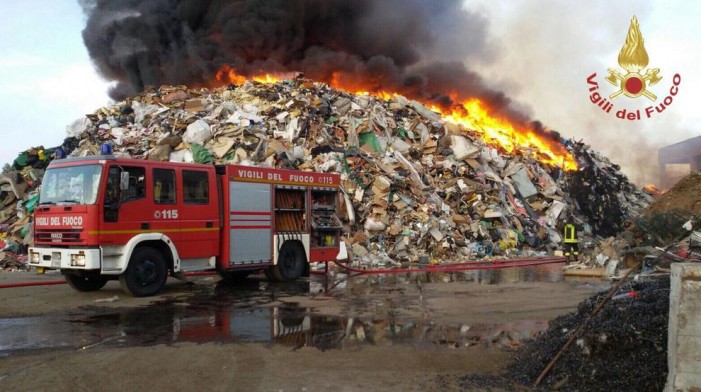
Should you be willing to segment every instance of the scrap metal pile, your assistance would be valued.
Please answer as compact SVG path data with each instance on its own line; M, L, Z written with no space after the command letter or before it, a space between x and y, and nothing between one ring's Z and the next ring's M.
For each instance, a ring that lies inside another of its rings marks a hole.
M213 89L189 89L184 86L166 86L145 92L90 114L70 125L62 147L71 157L97 154L102 143L110 143L116 156L165 161L219 164L236 163L341 173L344 196L342 207L347 244L353 260L362 265L395 263L456 261L493 256L540 256L559 248L561 227L566 220L578 224L585 236L607 236L620 230L625 222L650 203L650 197L630 184L619 168L581 142L561 141L578 163L580 169L568 172L538 161L537 150L517 147L508 153L479 130L453 124L418 102L397 95L381 97L339 91L322 84L299 78L271 83L250 82ZM14 161L14 170L4 174L28 185L8 199L9 187L3 184L1 224L6 245L28 243L20 231L28 232L27 203L31 201L51 150L34 149L35 163Z
M573 345L569 347L555 364L539 386L543 390L587 391L595 390L626 391L659 391L664 389L667 376L667 334L669 310L669 288L670 282L668 278L643 282L630 282L623 286L618 294L602 308L601 312L590 321ZM497 376L466 376L461 379L462 386L467 390L482 388L501 388L505 390L513 390L532 385L574 332L588 317L607 293L602 293L582 302L574 312L559 317L551 322L547 330L535 339L518 348L514 358L504 374Z

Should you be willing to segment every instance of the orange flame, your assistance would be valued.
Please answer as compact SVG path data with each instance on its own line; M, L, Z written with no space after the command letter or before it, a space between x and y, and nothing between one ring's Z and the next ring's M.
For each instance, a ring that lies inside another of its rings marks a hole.
M226 65L217 71L215 78L216 77L217 82L224 83L230 83L239 85L244 83L249 79L244 76L237 73L234 69L227 65Z
M531 129L517 129L507 120L490 115L484 104L478 99L472 98L447 110L434 106L427 106L432 110L440 114L443 120L462 126L467 129L476 131L487 144L498 147L511 154L518 148L522 153L528 153L534 158L546 164L559 167L566 171L577 170L577 164L570 152L561 144L554 140L550 140ZM385 100L391 99L398 94L377 88L367 89L375 84L379 86L379 82L359 80L334 71L328 82L329 86L357 95L370 95ZM223 66L216 74L217 83L227 83L242 84L249 80L267 84L275 83L290 75L274 75L268 74L253 76L244 76L237 73L231 66Z
M649 184L645 186L644 185L643 190L653 197L659 196L667 192L667 190L657 188L654 184Z
M380 85L380 83L369 80L360 81L357 77L350 76L339 72L333 72L328 84L333 87L350 93L356 95L369 95L385 100L389 100L396 94L391 92L385 91L378 87L367 90L374 84Z
M548 165L560 167L567 171L577 169L577 165L572 155L558 142L549 140L529 129L523 130L517 130L509 121L490 116L479 99L469 99L456 108L451 109L450 113L446 113L440 108L432 106L431 110L435 111L441 115L443 119L450 122L481 133L482 138L486 143L503 148L507 153L511 153L518 147L522 150L531 150L531 155L538 160Z
M216 80L221 83L231 83L239 85L243 84L249 80L265 84L273 84L280 81L284 78L275 76L277 75L267 74L254 76L250 77L244 76L236 72L236 70L229 66L225 64L216 74Z

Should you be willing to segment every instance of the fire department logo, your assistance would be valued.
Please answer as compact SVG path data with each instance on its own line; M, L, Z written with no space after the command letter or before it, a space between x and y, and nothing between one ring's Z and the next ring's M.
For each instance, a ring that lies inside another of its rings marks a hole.
M627 72L624 74L613 68L608 68L609 75L604 79L620 89L609 96L612 101L622 94L632 98L644 96L652 101L657 99L656 95L646 89L656 84L663 78L659 75L659 68L648 69L642 72L648 65L649 61L648 54L644 46L644 40L641 33L637 19L634 15L631 21L626 40L618 56L618 64Z
M618 63L622 69L608 68L608 75L604 79L617 88L609 95L600 90L596 72L587 77L586 81L588 86L590 102L602 110L605 114L610 114L621 120L637 121L643 119L649 118L662 113L672 104L679 91L681 76L677 73L673 75L668 94L658 102L655 94L647 88L657 85L662 79L659 68L648 68L649 58L644 45L644 41L637 18L633 16L631 20L625 42L618 55ZM623 108L614 111L614 101L622 95L635 99L642 96L647 97L649 106L642 108L630 107L630 102L623 102Z

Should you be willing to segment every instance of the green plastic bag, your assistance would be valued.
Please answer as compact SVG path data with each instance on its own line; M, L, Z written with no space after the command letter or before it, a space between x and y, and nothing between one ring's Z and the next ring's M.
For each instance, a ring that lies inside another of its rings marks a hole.
M27 166L28 164L29 159L29 155L26 151L21 153L20 153L13 163L13 167L18 170L23 168Z
M36 194L25 201L24 200L24 205L27 212L32 213L34 210L39 200L39 194Z
M373 132L365 132L367 133L362 133L358 135L359 142L361 146L365 145L369 145L374 151L381 151L382 148L379 142L375 133Z
M209 164L214 164L214 159L212 155L204 146L197 144L191 144L191 150L193 154L193 158L194 162L198 163Z

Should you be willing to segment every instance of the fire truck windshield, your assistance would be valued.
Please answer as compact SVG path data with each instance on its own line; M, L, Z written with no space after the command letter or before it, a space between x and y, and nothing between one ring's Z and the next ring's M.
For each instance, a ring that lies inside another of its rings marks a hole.
M40 205L53 204L94 204L97 199L98 189L102 171L102 165L80 165L75 166L55 168L51 168L46 171L42 183L40 195Z

